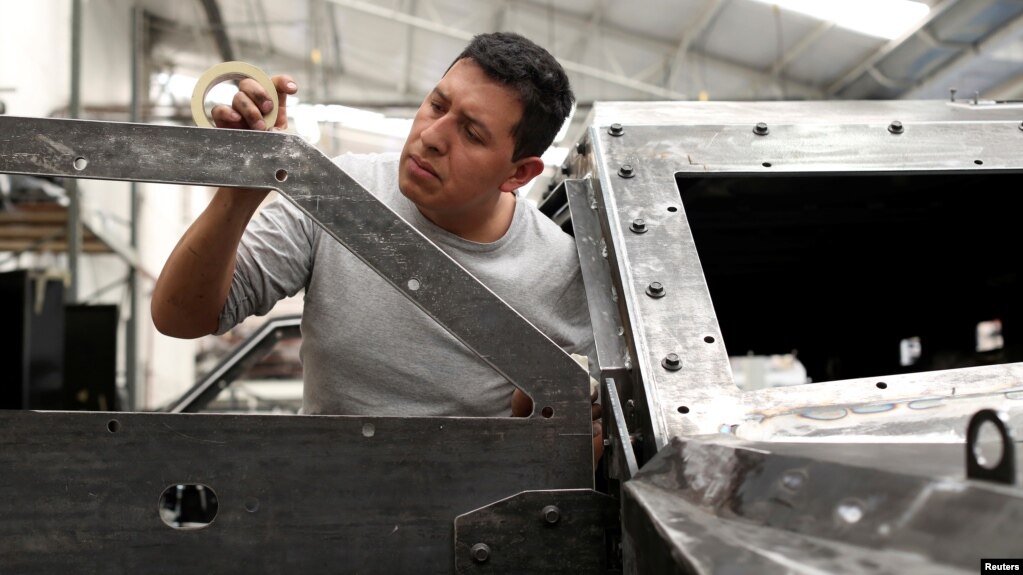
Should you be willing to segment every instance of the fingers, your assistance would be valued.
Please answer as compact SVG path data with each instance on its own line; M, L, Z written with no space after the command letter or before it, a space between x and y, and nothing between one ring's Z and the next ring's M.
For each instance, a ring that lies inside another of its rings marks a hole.
M602 428L602 424L598 421L594 421L592 425L593 435L592 441L593 451L593 465L596 467L602 456L604 448Z
M286 75L273 76L272 80L278 93L279 107L279 111L276 123L274 127L281 130L287 129L287 96L297 94L298 89L297 85L291 77Z
M231 106L217 106L213 108L212 115L215 126L223 128L263 130L269 129L263 116L273 110L273 99L259 83L249 77L239 82L239 90L233 97ZM298 93L297 86L289 75L273 76L272 81L276 89L279 103L277 119L273 127L279 130L286 130L288 126L286 101L288 96Z
M600 419L602 415L602 405L595 403L591 405L591 420L596 421Z

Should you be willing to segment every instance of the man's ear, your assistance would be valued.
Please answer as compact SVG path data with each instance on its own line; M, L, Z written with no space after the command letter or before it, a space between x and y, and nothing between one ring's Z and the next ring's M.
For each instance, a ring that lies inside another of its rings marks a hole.
M505 192L513 193L518 189L524 186L537 176L543 172L545 166L543 160L539 157L533 156L523 158L515 162L515 168L509 178L500 186L500 191Z

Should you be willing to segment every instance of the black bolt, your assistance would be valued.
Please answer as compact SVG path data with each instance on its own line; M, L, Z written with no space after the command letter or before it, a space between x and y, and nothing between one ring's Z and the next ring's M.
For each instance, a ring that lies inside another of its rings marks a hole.
M647 295L655 299L664 297L665 293L664 286L659 282L653 282L648 285L646 291Z
M1020 130L1023 130L1023 123L1021 123L1019 127Z
M635 219L630 226L630 230L635 233L639 234L643 234L647 232L647 227L643 219Z
M619 123L612 123L608 130L608 134L616 137L621 136L624 132L623 126Z
M571 173L571 168L569 165L565 165L561 167L561 172L563 175L567 175Z
M560 519L560 511L558 507L553 505L548 505L543 508L542 512L542 516L545 522L552 525L557 523Z
M474 561L478 563L484 563L489 559L490 553L490 547L484 543L476 543L471 549L470 553Z
M633 166L630 164L625 164L620 167L619 172L620 177L625 178L631 178L635 175Z
M904 132L904 128L902 123L898 120L891 122L888 128L889 132L893 134L900 134Z
M663 358L661 363L664 368L670 371L676 371L680 370L682 366L681 361L678 355L674 353L669 353Z
M755 125L754 130L753 130L755 134L760 136L764 136L769 134L769 128L767 124L763 122L760 122Z
M581 141L577 143L576 148L577 153L581 155L586 155L589 151L588 141Z

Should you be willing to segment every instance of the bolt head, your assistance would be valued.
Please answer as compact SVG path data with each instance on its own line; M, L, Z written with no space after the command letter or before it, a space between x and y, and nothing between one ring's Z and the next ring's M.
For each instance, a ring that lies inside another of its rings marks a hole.
M620 167L619 172L619 176L623 178L632 178L635 174L633 166L630 164L625 164Z
M630 230L635 233L642 234L647 232L647 227L643 219L635 219L630 226Z
M543 508L542 513L543 518L545 522L552 525L557 523L560 519L560 511L558 507L553 505L548 505Z
M755 125L754 130L754 134L762 136L769 134L769 128L767 124L763 122L760 122Z
M484 563L489 559L490 553L490 547L484 543L477 543L471 547L470 554L475 562L480 563Z
M681 369L681 361L679 357L676 353L668 353L662 360L662 367L670 371L677 371Z
M904 129L903 125L900 121L896 121L891 122L888 128L889 132L895 134L899 134L903 133Z
M646 290L647 295L653 298L660 298L664 297L665 293L665 289L663 285L659 282L651 282L648 286Z
M612 123L608 130L608 134L616 137L621 136L624 132L623 126L619 123Z
M581 155L586 155L589 150L588 142L584 141L579 141L576 146L576 152Z

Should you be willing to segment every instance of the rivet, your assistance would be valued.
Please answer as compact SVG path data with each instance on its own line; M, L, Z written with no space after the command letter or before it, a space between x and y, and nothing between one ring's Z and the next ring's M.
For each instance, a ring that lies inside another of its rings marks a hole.
M576 150L579 155L586 155L589 151L588 141L579 141L576 146Z
M893 134L900 134L904 132L904 128L902 123L898 120L891 122L888 128L888 131Z
M769 128L767 124L763 122L760 122L755 125L753 132L759 136L764 136L769 134Z
M646 290L646 294L651 297L656 299L664 297L665 293L664 286L659 282L651 282L648 286Z
M680 370L682 366L681 361L678 355L674 353L669 353L663 358L661 363L664 368L670 371L676 371Z
M623 126L619 123L612 123L608 130L608 134L616 137L621 136L624 132Z
M542 512L542 516L545 522L552 525L557 523L560 519L560 511L558 507L553 505L548 505L543 508Z
M561 173L564 175L569 175L571 172L571 168L569 165L565 165L561 167Z
M633 166L630 164L625 164L620 167L619 172L619 177L626 178L631 178L635 175Z
M643 234L647 232L647 227L643 219L635 219L630 226L631 231L637 234Z
M473 545L470 552L472 559L478 563L484 563L489 559L490 553L490 547L484 543L478 543Z

